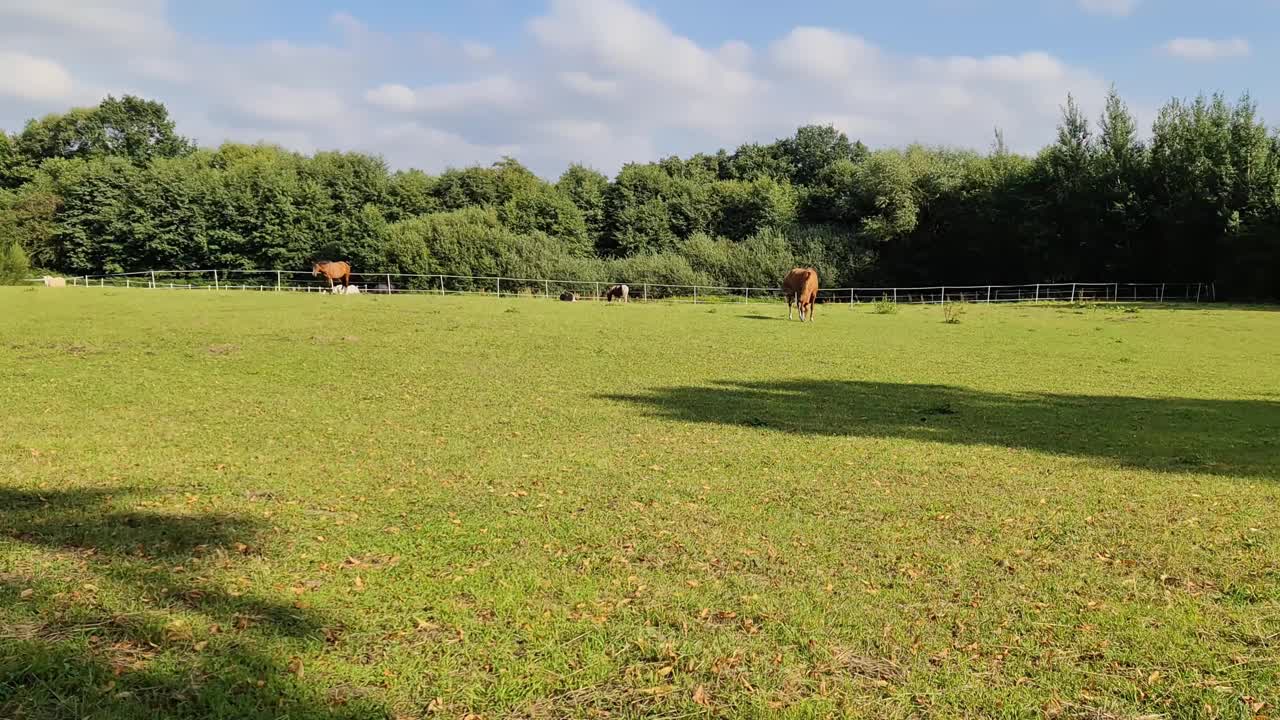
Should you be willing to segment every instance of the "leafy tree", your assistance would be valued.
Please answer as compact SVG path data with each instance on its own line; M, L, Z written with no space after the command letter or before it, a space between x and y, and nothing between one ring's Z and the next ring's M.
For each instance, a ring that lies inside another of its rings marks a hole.
M606 192L605 201L607 224L605 243L606 250L623 255L641 252L656 252L674 248L678 236L673 229L673 217L667 201L675 193L674 182L668 173L657 165L631 163L624 166Z
M439 211L441 206L435 190L438 181L420 170L398 171L390 177L387 189L387 196L385 212L387 219L393 222Z
M865 148L858 147L857 151L846 135L831 126L808 125L798 129L794 136L778 142L778 154L789 164L791 180L797 184L807 185L813 182L824 168L838 161L845 160L853 161L860 160Z
M22 284L30 275L30 263L27 255L20 244L16 241L8 244L7 248L0 252L0 285L15 285Z
M505 226L518 233L541 232L558 239L564 249L574 255L590 255L594 249L594 243L590 240L585 220L582 212L569 197L549 185L542 184L520 189L498 208L498 216Z
M53 114L29 122L19 136L16 143L18 154L32 167L49 158L86 158L106 156L124 157L136 164L143 165L158 157L178 157L192 151L191 142L177 135L164 104L127 95L119 99L109 96L96 107L73 109L64 114Z
M583 215L588 238L594 246L600 246L606 227L605 197L609 184L608 178L599 172L575 163L569 167L558 180L555 188L570 199Z
M28 180L27 173L23 172L19 155L15 144L15 140L2 130L0 130L0 190L16 188Z
M781 228L789 226L795 220L798 201L796 193L787 181L779 182L767 176L763 176L751 181L728 180L715 183L711 187L715 211L712 225L717 235L742 240L768 228Z

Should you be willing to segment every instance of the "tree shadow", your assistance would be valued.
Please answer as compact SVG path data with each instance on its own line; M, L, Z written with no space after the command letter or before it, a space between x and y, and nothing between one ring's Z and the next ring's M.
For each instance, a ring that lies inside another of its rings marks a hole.
M897 438L948 443L1004 446L1110 461L1126 467L1169 472L1191 472L1280 480L1280 402L1253 400L1216 400L1095 396L1035 393L1015 394L989 393L952 386L843 381L796 380L776 382L719 382L712 385L661 388L645 394L604 396L648 409L655 416L670 420L760 428L809 435Z
M342 627L316 610L263 596L225 581L253 553L262 528L247 516L115 510L116 501L129 491L63 490L40 491L0 488L0 546L52 551L60 569L31 568L31 559L15 552L0 576L0 718L50 718L229 717L240 718L382 718L388 712L365 697L341 705L302 679L302 672L289 658L336 641ZM78 588L69 589L61 576L75 578ZM79 584L84 575L93 583Z

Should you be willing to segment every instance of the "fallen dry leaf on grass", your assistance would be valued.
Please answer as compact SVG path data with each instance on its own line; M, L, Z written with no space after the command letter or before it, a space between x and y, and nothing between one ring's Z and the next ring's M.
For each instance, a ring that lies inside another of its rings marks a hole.
M707 693L703 685L698 685L693 694L692 699L697 704L704 707L710 707L710 701Z

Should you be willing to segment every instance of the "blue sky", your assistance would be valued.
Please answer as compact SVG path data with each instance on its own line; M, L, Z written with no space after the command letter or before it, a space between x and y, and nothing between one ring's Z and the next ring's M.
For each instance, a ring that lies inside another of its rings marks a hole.
M1268 69L1274 66L1279 0L1252 0L1212 3L1159 0L904 0L894 3L793 0L784 3L719 0L491 0L370 3L225 0L212 4L159 0L0 0L0 128L17 129L29 117L129 91L165 101L185 132L208 146L227 140L274 142L303 151L340 148L380 153L395 167L416 166L432 171L514 155L549 177L571 162L585 162L611 173L623 162L772 139L805 122L829 122L875 146L916 142L985 147L998 124L1016 150L1033 151L1051 139L1058 106L1071 91L1092 114L1112 81L1146 126L1163 100L1219 90L1233 97L1249 89L1267 117L1280 117Z

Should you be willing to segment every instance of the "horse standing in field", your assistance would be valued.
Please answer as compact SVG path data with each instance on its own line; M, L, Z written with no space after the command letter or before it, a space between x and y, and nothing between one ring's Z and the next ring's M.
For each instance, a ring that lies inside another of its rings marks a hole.
M612 286L606 291L605 296L607 302L611 302L616 297L620 299L623 303L629 302L629 287L625 284L618 284Z
M788 304L788 320L792 319L792 301L798 306L800 321L803 322L808 317L809 321L813 321L813 310L819 287L818 275L815 269L809 268L794 268L785 277L783 281L783 288Z
M351 269L349 264L344 261L330 262L332 261L320 261L313 264L313 276L323 274L328 280L330 289L333 289L335 280L340 281L345 289L350 286Z

